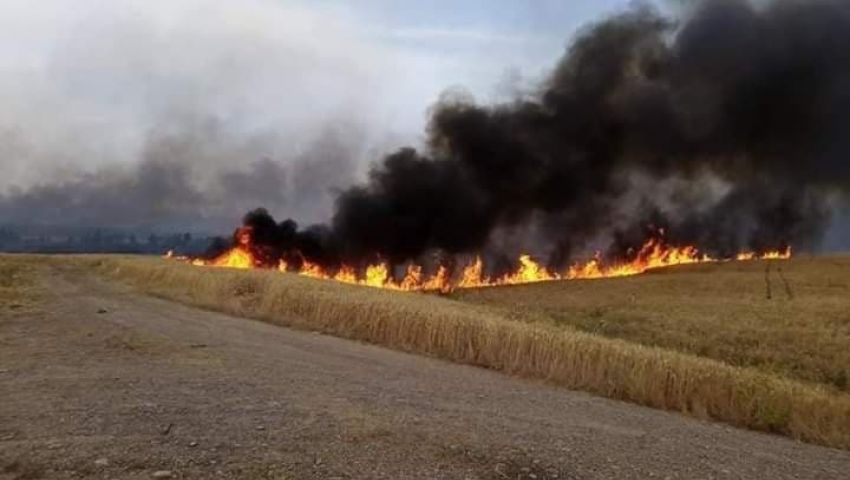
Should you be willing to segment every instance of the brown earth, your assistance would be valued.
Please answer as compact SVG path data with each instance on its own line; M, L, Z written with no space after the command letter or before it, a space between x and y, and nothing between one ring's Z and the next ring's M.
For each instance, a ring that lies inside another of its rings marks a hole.
M31 267L41 292L37 301L0 305L0 479L51 478L152 478L156 472L176 478L393 478L449 479L758 478L845 478L850 468L850 452L814 446L775 436L750 432L505 376L494 372L200 310L135 293L132 289L55 262L33 262Z

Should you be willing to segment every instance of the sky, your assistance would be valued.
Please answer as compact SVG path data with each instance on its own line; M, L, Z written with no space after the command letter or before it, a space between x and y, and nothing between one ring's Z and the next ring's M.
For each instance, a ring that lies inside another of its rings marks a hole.
M9 222L134 223L141 225L180 223L193 211L215 229L235 222L244 209L264 205L280 214L314 222L328 219L336 192L362 179L370 164L398 147L422 145L430 107L446 92L462 92L482 103L499 102L533 88L555 64L580 26L626 8L623 0L521 2L501 0L432 1L342 0L180 0L5 0L0 3L0 202ZM127 207L107 209L105 205L125 202ZM178 215L173 206L186 205Z
M44 0L38 2L6 0L0 4L0 138L6 138L0 189L31 184L77 166L91 168L112 162L133 161L150 132L183 115L218 119L240 133L270 132L295 139L309 137L324 124L338 120L358 123L371 144L382 145L415 141L421 134L428 108L446 88L462 88L484 101L498 99L520 84L533 82L553 65L577 27L625 5L624 1L409 1L367 0L354 2L261 0L222 1Z

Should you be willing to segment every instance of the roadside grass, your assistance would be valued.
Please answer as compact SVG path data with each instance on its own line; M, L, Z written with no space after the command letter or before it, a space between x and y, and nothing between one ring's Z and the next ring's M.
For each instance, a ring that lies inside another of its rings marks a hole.
M35 271L36 265L41 260L37 257L26 255L0 255L0 317L22 314L31 311L37 307L41 292L37 283Z
M716 315L715 325L753 322L747 315L762 316L753 298L751 309L727 313L721 297L713 304L710 276L763 267L732 264L651 274L631 279L556 283L491 290L493 296L512 296L525 304L494 300L486 290L457 293L454 298L372 289L275 272L200 268L154 258L111 256L62 257L113 278L129 281L142 291L200 307L260 319L277 324L323 332L492 369L652 407L678 411L701 418L709 418L740 427L783 434L800 440L850 450L850 396L833 383L829 387L808 380L807 373L793 376L793 355L778 354L787 361L781 369L760 368L758 362L729 362L719 353L710 358L698 349L676 348L675 342L647 341L588 327L586 323L600 307L604 318L608 304L580 303L584 320L571 320L570 299L583 297L582 289L597 289L597 303L606 297L620 310L663 319L653 332L671 329L675 319L691 315L698 308L690 305L690 298L702 299L700 304ZM788 304L823 301L841 304L837 294L823 300L807 299L825 280L799 280L794 274L794 299L774 300ZM802 309L788 320L778 310L770 315L788 323L790 332L803 331L807 324L796 325L811 311ZM682 319L680 341L689 334L702 335L711 328L698 329L699 317ZM847 327L840 315L823 318L842 337ZM674 290L659 292L653 301L637 299L639 295L661 287ZM756 286L733 288L729 291L755 295ZM635 291L617 293L617 282L623 282ZM566 297L551 305L544 301L547 295ZM822 260L838 262L837 271L846 266L846 260ZM770 319L754 323L768 329ZM719 297L730 293L724 289L713 293ZM579 289L570 296L560 290ZM728 325L727 329L746 328Z
M33 341L26 336L32 319L43 313L44 289L38 280L41 258L27 255L8 255L0 254L0 372L17 369L29 364L31 358L23 357L16 354L16 347L21 341L28 342Z

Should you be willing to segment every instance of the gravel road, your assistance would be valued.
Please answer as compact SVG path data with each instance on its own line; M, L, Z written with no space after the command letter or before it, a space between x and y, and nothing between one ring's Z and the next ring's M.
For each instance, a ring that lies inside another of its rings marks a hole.
M51 478L488 479L850 479L850 452L807 445L781 437L745 431L511 377L485 370L191 308L137 293L131 289L68 267L42 265L41 277L51 292L41 311L13 313L0 308L0 479Z

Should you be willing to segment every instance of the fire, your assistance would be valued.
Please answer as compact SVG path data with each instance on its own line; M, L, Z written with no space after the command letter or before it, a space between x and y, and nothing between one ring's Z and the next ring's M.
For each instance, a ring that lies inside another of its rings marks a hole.
M456 289L488 287L532 283L545 281L621 277L640 274L650 269L679 265L722 261L701 253L695 246L675 247L668 246L658 237L649 240L641 247L630 261L608 263L598 254L583 263L576 263L563 272L552 271L527 254L519 255L517 270L497 277L485 276L483 262L480 256L471 261L454 275L445 265L438 265L434 273L426 276L421 265L409 264L398 281L392 273L392 267L386 262L379 262L366 266L361 276L353 266L344 265L335 271L329 271L320 265L301 258L301 267L297 268L283 260L279 261L278 270L324 280L333 280L343 283L403 291L432 291L449 292ZM193 259L190 263L197 266L236 268L260 268L251 248L250 231L239 231L236 236L238 245L212 260ZM792 253L790 247L784 250L771 251L760 254L753 252L741 252L734 259L739 261L789 259ZM167 253L166 258L186 259Z
M252 250L252 229L249 227L242 227L235 233L236 246L211 260L195 259L191 260L191 264L197 266L207 266L233 268L244 269L256 268L258 263ZM166 254L166 258L176 258L171 250Z
M759 259L764 260L782 260L791 258L792 254L792 250L790 246L783 250L779 250L769 251L759 255L753 252L744 252L740 253L736 256L736 260L743 261Z
M482 282L478 285L471 285L474 286L508 285L555 280L560 279L561 275L551 272L531 258L531 256L523 253L519 258L519 267L514 273L506 275L491 282Z
M568 270L567 278L572 279L604 278L636 275L650 269L671 266L696 263L711 262L716 260L706 255L701 254L694 246L678 247L665 247L659 239L649 239L638 252L634 260L627 262L604 265L599 256L583 264L575 265Z
M245 269L256 268L256 263L254 257L249 248L239 245L229 250L223 254L211 260L193 259L191 263L197 266L207 266L233 268Z
M327 277L322 268L318 265L305 260L302 265L301 269L299 273L306 276L315 278L326 279Z
M459 288L472 288L477 286L483 281L489 281L483 278L483 263L480 257L476 257L474 261L465 267L462 272L461 279L457 286Z
M353 267L347 266L343 266L337 273L334 277L334 280L345 283L356 283L357 281L356 273Z

